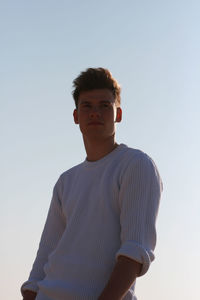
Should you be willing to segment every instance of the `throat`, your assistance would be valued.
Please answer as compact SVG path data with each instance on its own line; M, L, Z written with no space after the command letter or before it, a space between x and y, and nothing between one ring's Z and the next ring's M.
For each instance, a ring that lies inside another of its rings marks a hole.
M85 147L87 155L87 160L90 161L96 161L102 158L111 152L116 148L117 148L118 144L113 140L112 142L110 141L106 141L98 143L99 142L92 143L84 140Z

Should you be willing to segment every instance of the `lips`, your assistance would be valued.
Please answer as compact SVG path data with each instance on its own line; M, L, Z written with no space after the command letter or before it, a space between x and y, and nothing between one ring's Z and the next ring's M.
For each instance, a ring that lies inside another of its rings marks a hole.
M102 122L98 122L92 121L94 122L89 122L88 125L103 125L103 123Z

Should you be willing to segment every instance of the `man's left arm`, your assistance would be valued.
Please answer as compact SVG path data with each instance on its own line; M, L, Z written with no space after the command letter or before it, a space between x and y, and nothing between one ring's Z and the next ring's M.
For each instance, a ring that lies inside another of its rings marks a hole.
M123 299L123 298L131 286L134 282L136 278L141 271L141 269L142 265L134 260L131 259L127 257L120 255L118 258L116 263L112 272L109 280L103 291L98 299L99 300L119 300Z
M162 183L156 167L152 160L146 155L141 155L134 162L130 162L127 170L123 173L119 196L120 206L121 243L121 247L116 254L116 263L110 277L108 282L100 296L99 300L119 300L123 298L135 281L136 277L141 276L146 273L154 257L154 250L156 242L156 230L155 225L162 188Z

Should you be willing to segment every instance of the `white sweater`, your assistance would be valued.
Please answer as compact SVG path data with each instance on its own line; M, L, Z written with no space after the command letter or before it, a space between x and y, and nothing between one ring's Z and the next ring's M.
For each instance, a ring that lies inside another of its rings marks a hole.
M116 149L98 161L90 162L86 160L80 164L63 173L58 180L54 188L52 200L34 264L28 280L22 286L22 292L27 289L38 292L36 300L96 300L106 284L110 276L118 255L123 255L138 261L143 265L140 276L147 272L151 262L154 258L154 250L156 242L156 233L155 224L162 187L161 180L155 165L151 159L141 151L129 148L121 143ZM131 300L136 299L134 291L134 283L123 300Z

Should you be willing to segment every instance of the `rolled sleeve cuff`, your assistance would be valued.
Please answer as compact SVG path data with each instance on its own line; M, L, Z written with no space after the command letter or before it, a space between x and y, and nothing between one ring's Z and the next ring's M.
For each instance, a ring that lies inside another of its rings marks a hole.
M150 251L146 249L141 245L137 243L134 241L128 241L124 243L116 254L116 260L120 255L125 256L138 262L142 264L142 268L140 274L137 276L141 276L145 274L148 270L152 261L153 261L155 257L153 251Z
M21 293L23 297L24 295L23 293L27 290L29 290L37 293L39 288L38 287L37 282L28 280L29 281L24 282L22 286L21 287Z

